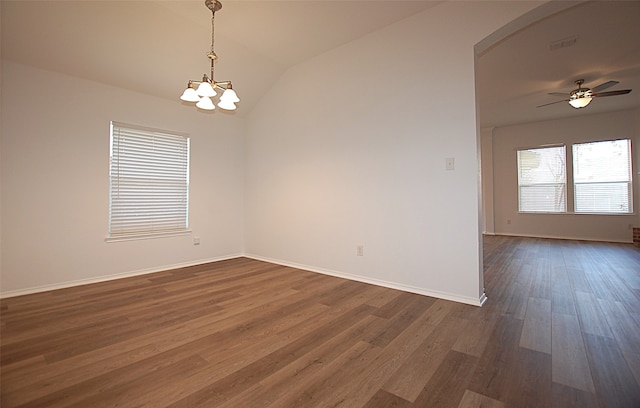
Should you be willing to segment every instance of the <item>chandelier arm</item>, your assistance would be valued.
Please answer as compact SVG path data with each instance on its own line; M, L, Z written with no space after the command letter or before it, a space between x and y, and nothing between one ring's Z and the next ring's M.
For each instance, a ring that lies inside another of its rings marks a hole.
M229 89L233 87L232 86L231 81L223 81L221 82L214 82L212 85L217 88L223 90Z
M232 82L230 81L222 81L220 82L211 82L211 85L216 88L218 88L222 90L224 90L228 89L232 87ZM204 82L208 82L210 81L194 80L189 80L187 85L198 85Z

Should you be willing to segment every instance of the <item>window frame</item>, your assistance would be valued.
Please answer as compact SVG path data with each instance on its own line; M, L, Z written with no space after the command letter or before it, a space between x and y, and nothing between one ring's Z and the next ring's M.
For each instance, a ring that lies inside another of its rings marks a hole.
M190 136L184 133L153 128L119 122L110 121L109 169L109 198L107 242L166 237L189 234L190 158Z
M516 156L517 199L518 213L523 214L539 214L558 215L562 214L581 215L627 216L631 215L635 215L635 194L633 186L634 184L634 162L633 141L632 137L621 137L617 138L588 140L586 141L551 144L515 148ZM627 140L629 144L629 179L628 183L629 195L629 212L580 212L576 211L576 186L574 170L575 163L574 154L574 146L578 145L605 142L616 141L619 140ZM561 212L545 211L524 211L520 209L521 195L519 152L523 151L559 147L564 145L565 149L565 211Z
M632 142L631 138L619 138L613 139L590 141L577 143L573 143L571 147L572 161L572 176L573 198L573 213L578 214L607 215L629 215L634 214L633 164ZM620 181L576 182L576 167L578 164L575 155L575 150L576 146L600 143L615 142L617 141L626 141L628 146L627 155L628 153L628 167L627 172L628 180L624 181ZM623 183L627 185L627 199L628 211L624 212L620 211L578 211L578 192L577 185L610 184L621 184Z
M516 148L516 158L518 206L518 213L525 214L566 214L568 206L568 191L567 156L567 146L564 144L555 144L532 147ZM521 175L520 152L536 150L551 149L556 149L560 148L564 149L563 162L564 172L563 170L564 181L561 183L557 182L553 183L551 182L529 183L529 184L521 182ZM522 187L533 187L535 186L562 186L562 191L564 208L560 211L534 210L522 210L522 198L521 191Z

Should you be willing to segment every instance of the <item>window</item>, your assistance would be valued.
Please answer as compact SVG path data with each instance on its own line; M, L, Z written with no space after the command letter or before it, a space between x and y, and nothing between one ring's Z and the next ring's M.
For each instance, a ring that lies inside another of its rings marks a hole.
M565 165L566 151L565 146L517 150L519 208L519 212L566 212L566 176Z
M574 201L576 213L632 213L631 143L629 139L624 140L602 141L598 142L577 144L573 145Z
M189 162L190 140L186 135L114 122L111 122L110 155L110 194L109 217L109 238L114 240L140 237L169 235L188 231Z
M632 164L631 139L626 139L612 140L573 144L569 153L564 146L524 149L517 150L519 212L537 212L560 213L567 212L566 192L567 188L567 176L571 179L568 184L570 196L574 199L569 201L570 212L588 214L633 214ZM565 170L567 162L572 164L573 172L567 175Z

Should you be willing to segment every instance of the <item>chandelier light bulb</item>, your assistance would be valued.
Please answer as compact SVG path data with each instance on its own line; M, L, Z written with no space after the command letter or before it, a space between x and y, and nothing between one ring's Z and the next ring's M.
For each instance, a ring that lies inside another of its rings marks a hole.
M222 100L222 98L218 104L218 108L219 107L226 110L234 110L236 109L236 105L232 101L228 100Z
M206 97L213 97L217 95L216 91L213 89L212 85L208 82L202 82L199 86L196 92L199 96Z
M195 89L189 85L185 90L180 98L182 100L188 102L197 102L201 99L200 98Z
M234 103L239 102L240 100L234 90L230 88L229 88L225 90L220 98L221 101L228 101Z
M214 110L215 106L210 98L210 97L205 96L200 99L200 101L196 104L196 108L197 107L204 110Z

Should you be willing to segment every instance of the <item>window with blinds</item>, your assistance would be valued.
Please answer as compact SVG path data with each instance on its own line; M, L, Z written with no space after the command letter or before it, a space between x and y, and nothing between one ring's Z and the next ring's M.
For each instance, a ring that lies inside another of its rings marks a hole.
M110 155L110 175L109 240L170 235L188 232L189 165L190 141L187 135L115 122L111 122Z
M576 144L572 145L573 161L574 193L575 213L632 213L632 175L631 142L629 138L621 140L604 141Z
M540 212L557 213L566 212L566 150L564 146L549 147L517 150L519 212Z

